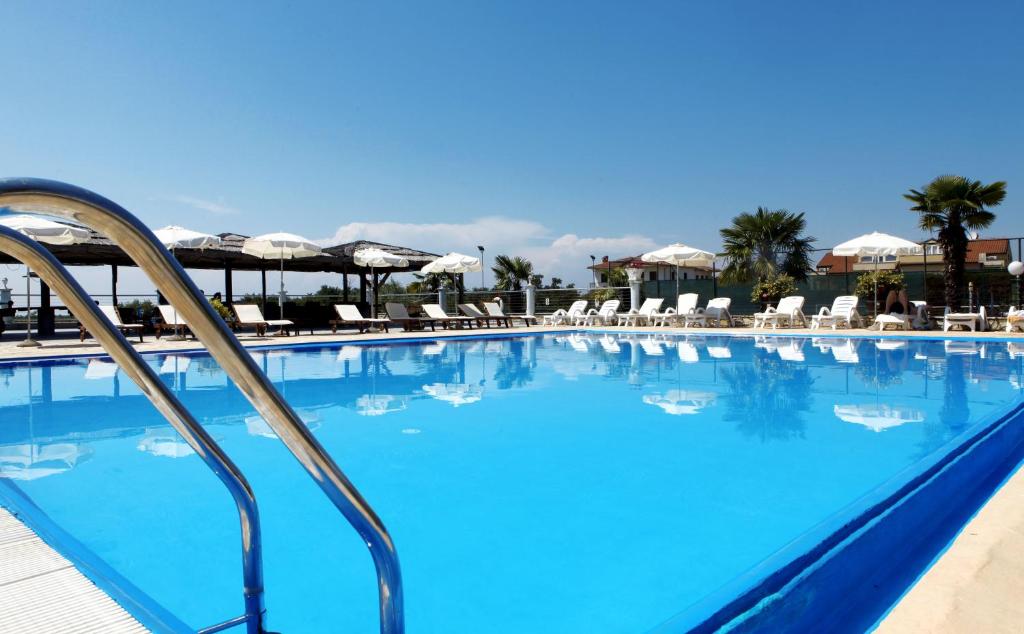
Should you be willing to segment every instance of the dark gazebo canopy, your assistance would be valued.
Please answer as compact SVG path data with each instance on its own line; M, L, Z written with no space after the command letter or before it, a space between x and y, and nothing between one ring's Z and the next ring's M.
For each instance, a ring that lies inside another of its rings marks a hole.
M379 274L416 271L439 255L404 247L366 241L358 241L326 248L321 256L284 260L285 271L345 273L357 275L370 273L369 268L356 266L353 255L356 250L364 248L377 248L402 256L410 261L407 267L378 270ZM221 233L222 244L218 247L203 249L175 249L175 256L185 268L200 269L219 269L241 271L277 270L281 264L275 260L265 260L243 253L242 246L247 236L234 233ZM71 245L43 245L49 250L65 265L84 266L94 265L117 266L134 266L133 262L118 246L100 234L93 232L88 242ZM0 262L15 262L8 255L0 253Z

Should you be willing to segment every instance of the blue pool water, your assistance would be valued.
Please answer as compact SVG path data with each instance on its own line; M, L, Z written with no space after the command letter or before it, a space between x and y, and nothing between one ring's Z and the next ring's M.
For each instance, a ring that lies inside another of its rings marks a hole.
M657 626L916 463L931 460L956 437L1021 400L1024 345L993 342L706 336L566 335L253 351L256 359L384 520L396 541L403 566L408 630L417 633L486 632L642 632ZM0 474L18 486L58 524L166 608L194 627L210 625L242 612L238 524L229 495L126 377L108 362L84 359L0 365ZM241 467L256 490L263 521L268 616L274 631L377 631L376 578L365 547L208 355L148 356L149 360Z

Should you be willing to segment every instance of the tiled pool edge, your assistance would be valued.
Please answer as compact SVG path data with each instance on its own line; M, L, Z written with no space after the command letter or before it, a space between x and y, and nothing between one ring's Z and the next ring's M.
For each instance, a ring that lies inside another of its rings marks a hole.
M176 633L195 632L188 626L108 565L99 557L59 526L10 480L0 478L0 506L7 510L32 531L47 545L72 563L76 569L150 631Z
M869 503L873 495L861 501L863 511L851 520L844 514L803 536L728 585L656 628L653 632L796 631L864 632L872 627L936 559L974 515L1018 467L1024 457L1024 404L1018 404L963 442L903 486L877 503Z

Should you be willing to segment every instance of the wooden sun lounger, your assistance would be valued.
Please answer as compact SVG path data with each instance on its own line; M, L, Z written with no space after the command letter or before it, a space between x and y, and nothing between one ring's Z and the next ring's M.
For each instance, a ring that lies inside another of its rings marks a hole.
M232 307L236 317L236 324L240 327L252 327L255 329L257 336L266 336L268 327L276 327L280 328L280 332L285 335L289 335L289 329L294 329L294 323L289 320L265 320L258 306L254 304L234 304Z
M143 336L144 326L141 324L126 324L122 321L119 313L117 307L100 305L99 309L116 328L126 337L137 334L139 338L140 343L144 342ZM83 324L79 324L80 337L80 341L84 341L86 337L89 333Z
M339 325L346 326L356 326L361 334L374 327L381 327L385 332L389 332L389 328L390 320L386 318L367 318L362 315L357 306L349 304L334 305L334 309L338 316L338 319L333 319L328 322L332 329L332 333L336 334Z
M452 316L447 314L439 304L423 304L421 308L427 313L428 317L435 320L446 328L453 326L461 328L466 327L471 328L475 322L474 318L465 316Z
M405 331L417 329L424 330L428 325L432 331L435 331L436 319L426 318L411 317L403 304L395 303L385 303L385 310L389 320L402 326Z
M459 309L469 318L475 319L478 327L483 326L490 327L492 320L499 326L511 327L511 320L507 317L503 316L499 317L483 313L473 304L464 303L458 305Z

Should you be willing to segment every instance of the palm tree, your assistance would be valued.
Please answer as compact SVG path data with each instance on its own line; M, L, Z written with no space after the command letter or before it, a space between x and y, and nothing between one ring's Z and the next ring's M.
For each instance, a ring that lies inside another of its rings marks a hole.
M442 288L451 289L453 286L451 277L445 273L429 273L425 274L413 273L415 281L409 284L409 292L418 293L432 293L436 292Z
M1006 182L998 181L988 184L954 175L944 175L938 177L920 190L912 190L903 197L915 204L910 209L920 214L919 226L924 230L937 232L937 242L942 250L945 272L945 286L944 290L946 305L950 307L958 306L963 293L965 263L968 245L967 231L983 229L991 225L996 216L986 208L997 206L1006 198Z
M743 212L733 218L731 226L720 230L724 245L724 253L728 262L722 273L722 281L728 283L741 283L766 280L781 274L786 274L798 280L806 279L808 271L812 268L810 254L815 238L803 235L807 225L803 213L793 213L783 209L774 210L758 207L755 213Z
M522 289L523 284L533 277L533 266L531 262L519 256L498 255L495 259L492 271L495 276L495 285L496 289L517 291Z

